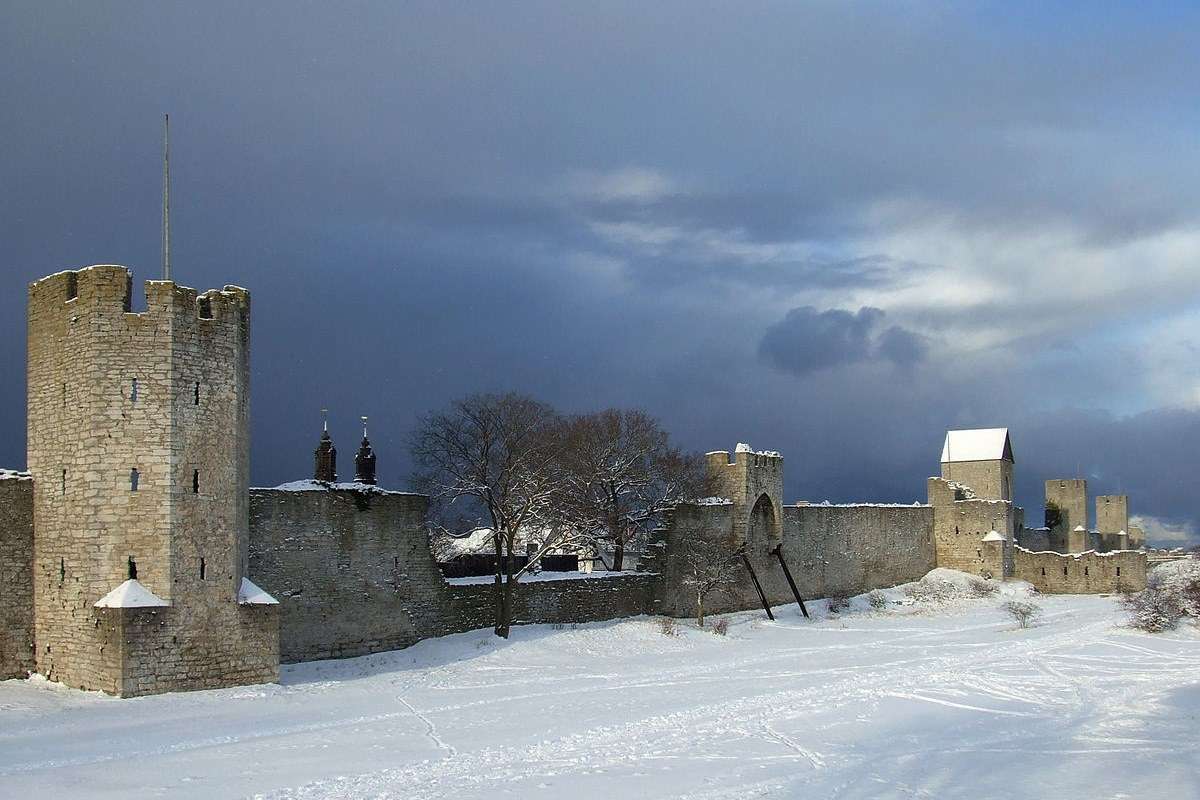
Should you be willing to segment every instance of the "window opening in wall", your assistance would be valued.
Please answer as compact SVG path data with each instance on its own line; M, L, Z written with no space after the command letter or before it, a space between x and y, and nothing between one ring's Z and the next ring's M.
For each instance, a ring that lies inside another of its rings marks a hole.
M130 399L132 403L136 403L138 399L138 382L137 378L133 378L131 382Z
M1041 570L1041 575L1045 577L1046 573L1045 567L1042 567Z
M76 298L78 295L78 278L77 274L72 272L67 274L66 299L69 300Z
M61 492L64 496L66 491L67 470L64 468L61 475Z
M201 580L206 580L206 562L204 558L200 558L199 571L199 576Z
M128 578L132 580L137 580L137 567L136 562L132 556L128 556Z
M199 474L198 470L193 470L192 483L192 493L197 495L199 484Z
M1064 576L1068 575L1068 568L1064 566L1063 570L1063 574Z
M62 404L64 408L67 403L67 384L63 382L62 387Z
M1118 567L1116 569L1116 576L1119 577L1120 577L1121 573L1121 569L1122 568Z
M193 404L198 406L200 403L200 382L196 382L194 386Z
M60 585L65 579L65 559L60 557L60 564L59 575Z
M1087 576L1088 576L1089 572L1089 568L1085 566L1084 571L1084 575Z
M198 301L199 317L203 319L212 319L213 317L210 297L201 297Z
M139 486L140 474L137 468L132 468L130 472L130 491L138 491Z
M982 555L980 550L977 549L977 557L981 558Z

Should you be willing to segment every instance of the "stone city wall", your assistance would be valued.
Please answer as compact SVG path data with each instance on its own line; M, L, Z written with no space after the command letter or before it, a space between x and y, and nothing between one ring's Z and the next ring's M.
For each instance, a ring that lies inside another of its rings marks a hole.
M280 653L283 663L354 656L406 647L424 639L493 625L493 586L490 582L451 584L444 580L432 553L424 523L428 500L425 496L371 489L339 487L313 490L251 489L250 572L257 584L280 601ZM565 623L607 619L652 612L654 575L632 574L625 576L523 582L518 585L514 618L517 622Z
M1139 591L1146 587L1147 562L1144 554L1133 551L1106 553L1087 552L1079 554L1062 554L1051 552L1033 552L1018 546L1015 551L1014 578L1030 582L1039 592L1065 594L1110 593L1120 590Z
M919 579L935 566L932 509L925 505L910 506L856 504L848 505L799 505L783 507L781 552L803 599L841 594L848 595ZM699 537L714 542L729 542L735 508L734 503L702 505L682 504L674 510L646 562L647 568L663 574L659 586L659 613L688 617L695 612L695 601L683 585L688 544ZM777 605L796 602L777 556L755 550L747 553L770 604ZM762 607L749 574L742 565L735 568L737 583L731 594L706 601L712 613Z
M33 632L33 482L27 475L0 470L0 680L24 676L34 669Z

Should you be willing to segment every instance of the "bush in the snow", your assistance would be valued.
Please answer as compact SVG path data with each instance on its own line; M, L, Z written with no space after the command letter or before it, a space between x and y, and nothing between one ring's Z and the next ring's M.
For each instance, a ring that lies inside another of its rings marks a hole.
M1023 628L1027 628L1034 623L1041 614L1041 608L1036 604L1026 601L1021 601L1013 600L1004 604L1003 609Z
M1123 595L1120 600L1126 612L1130 626L1148 632L1158 632L1174 629L1184 617L1200 618L1200 562L1188 560L1158 565L1148 575L1146 589L1139 593Z
M868 595L868 602L871 608L875 610L882 610L887 607L888 603L886 596L881 592L877 590L873 590Z
M997 583L991 580L980 577L972 577L968 583L968 590L971 596L979 598L986 597L994 594L999 591L999 587Z
M657 624L658 628L661 633L666 636L677 636L679 633L677 623L673 617L658 617Z
M1133 628L1151 633L1157 633L1176 628L1184 613L1178 595L1160 586L1149 586L1140 593L1123 596L1122 601L1129 624Z
M949 600L961 595L960 591L951 583L947 581L925 579L904 587L905 593L914 600L922 602L940 602Z
M711 629L713 633L723 636L727 635L729 626L729 622L728 618L723 617L716 620L713 624Z
M828 600L828 609L830 614L836 614L848 609L851 605L848 597L842 594L831 594Z

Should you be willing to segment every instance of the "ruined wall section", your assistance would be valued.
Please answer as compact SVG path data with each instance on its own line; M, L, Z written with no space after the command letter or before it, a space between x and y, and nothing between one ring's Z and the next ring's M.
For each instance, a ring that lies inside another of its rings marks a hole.
M1111 593L1123 590L1140 591L1146 587L1147 565L1146 554L1130 551L1103 554L1090 551L1079 554L1063 554L1051 552L1034 552L1018 547L1015 553L1014 578L1030 582L1039 592L1072 594Z
M1001 579L1011 571L1016 534L1015 511L1011 503L998 500L973 497L961 487L939 478L929 478L928 483L929 503L933 510L933 528L937 567L954 569L985 577ZM984 539L993 529L1005 539L1001 548L1001 570L997 572L995 561L988 548L984 546Z
M0 680L23 677L35 668L33 645L33 481L27 474L0 470Z

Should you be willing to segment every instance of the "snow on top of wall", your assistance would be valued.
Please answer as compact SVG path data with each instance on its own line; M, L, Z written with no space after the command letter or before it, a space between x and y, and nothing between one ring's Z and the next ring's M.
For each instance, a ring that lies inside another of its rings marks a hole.
M1052 555L1064 558L1072 558L1077 560L1084 556L1091 556L1103 558L1133 553L1137 554L1141 551L1133 550L1116 550L1105 552L1099 552L1095 550L1089 550L1079 553L1062 553L1050 550L1033 551L1016 544L1016 549L1024 552L1028 554L1041 555Z
M31 480L32 478L29 472L23 471L4 469L0 468L0 480Z
M783 456L777 451L756 451L747 443L738 442L735 448L735 453L749 453L758 455L778 458Z
M715 496L701 498L694 501L695 505L707 506L724 505L732 504L732 500L727 498Z
M95 603L93 607L108 608L168 607L169 603L156 595L135 579L128 579Z
M278 601L247 578L243 577L238 594L238 602L241 604L262 604L267 605L278 604Z
M966 462L970 461L1013 460L1011 445L1007 428L992 428L988 429L954 430L947 432L941 457L941 463Z
M797 507L822 507L845 508L868 507L891 508L903 508L928 507L928 505L915 500L912 504L904 503L870 502L838 503L833 503L828 500L824 500L818 503L807 501L797 501L794 505Z
M413 493L383 489L375 485L355 482L330 483L311 479L307 479L283 483L274 487L252 487L252 491L268 491L266 490L297 492L340 490L349 490L381 494L404 495L412 495Z

